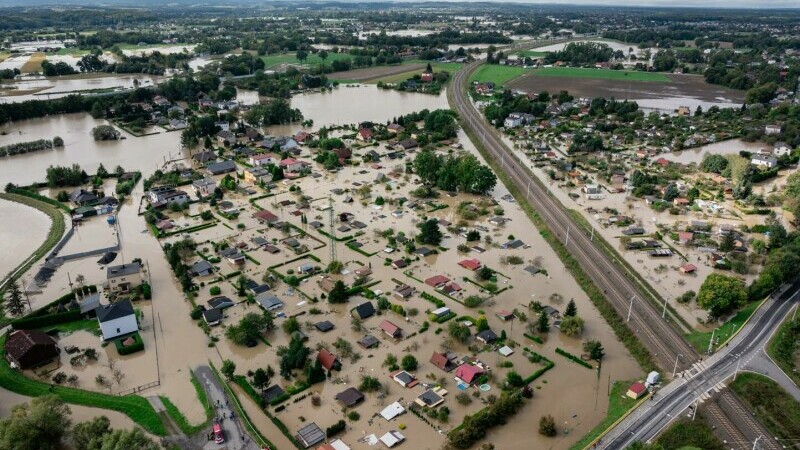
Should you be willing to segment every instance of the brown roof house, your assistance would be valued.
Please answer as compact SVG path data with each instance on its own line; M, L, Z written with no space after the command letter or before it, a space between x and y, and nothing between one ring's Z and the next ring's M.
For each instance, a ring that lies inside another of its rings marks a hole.
M350 387L345 390L335 395L335 399L340 402L343 406L348 407L353 407L365 399L364 394L354 387Z
M39 331L18 330L11 333L6 342L6 358L12 365L22 369L26 369L43 365L48 363L59 357L59 350L54 339L43 332Z
M394 339L398 339L402 337L402 329L398 326L391 322L387 320L383 320L379 326L382 331L388 336Z
M324 368L328 371L337 370L341 370L341 364L337 357L326 349L322 348L319 352L317 358L320 362L323 368Z
M430 361L433 365L442 370L446 372L450 372L456 368L456 364L449 359L447 355L443 353L433 352Z

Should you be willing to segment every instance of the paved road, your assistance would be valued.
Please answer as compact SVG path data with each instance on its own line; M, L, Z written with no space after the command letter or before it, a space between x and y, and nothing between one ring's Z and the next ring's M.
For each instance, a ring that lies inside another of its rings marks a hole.
M596 241L570 216L565 207L552 196L545 185L534 176L524 163L517 159L467 97L467 85L469 77L483 62L479 61L468 65L454 75L453 87L448 92L451 106L460 114L464 128L470 131L487 152L489 157L506 173L522 195L533 207L550 229L563 244L596 286L603 291L607 299L621 317L629 317L628 326L635 335L649 350L658 364L666 371L671 371L677 359L677 368L682 371L690 368L701 358L697 351L687 343L679 331L662 318L662 308L645 299L657 297L650 287L638 281L625 265L602 249L600 239ZM733 440L743 440L749 436L767 434L766 428L747 414L745 418L738 418L734 425L726 414L714 402L707 406L711 415L717 418L720 427L726 430ZM726 407L734 412L747 410L744 403L731 393L725 392ZM721 355L727 354L729 350L723 349Z
M240 422L239 418L235 416L233 407L223 388L208 366L200 366L195 371L196 375L205 388L209 400L213 405L216 416L222 419L222 425L225 435L226 440L224 444L216 444L213 440L208 442L204 446L204 450L258 450L259 448L245 432Z
M719 352L702 363L696 364L660 391L654 400L644 405L612 431L597 448L606 449L623 449L633 442L651 440L675 418L686 412L691 412L691 405L709 398L714 392L718 392L735 376L737 371L751 371L769 375L796 398L800 401L800 389L782 372L778 369L765 353L765 348L776 329L800 299L800 285L796 285L784 294L769 300L734 339L728 344L726 352ZM742 411L725 411L734 413L741 418L752 417L751 412L746 409ZM739 447L750 447L751 440L749 436L746 443L731 443ZM763 447L772 447L775 442L768 442L769 436L764 436ZM728 407L725 397L720 399L723 406Z

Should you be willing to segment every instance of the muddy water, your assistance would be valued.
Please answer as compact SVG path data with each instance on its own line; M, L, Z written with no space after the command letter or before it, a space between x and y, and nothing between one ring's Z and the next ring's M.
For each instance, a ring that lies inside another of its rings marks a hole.
M615 51L619 50L624 52L627 56L629 48L633 48L635 54L640 52L640 50L636 44L626 44L622 42L605 40L586 40L582 41L575 41L567 43L563 43L553 44L535 48L536 51L547 52L555 52L563 50L569 43L582 43L591 42L601 44L605 44Z
M138 81L140 86L152 86L165 79L165 77L150 75L126 75L100 74L89 77L84 75L60 77L33 77L10 83L5 83L1 86L12 88L0 96L0 102L9 103L30 100L44 100L62 97L75 92L102 89L129 89L135 87L135 81ZM19 95L15 95L15 90L22 91L36 90L36 92Z
M30 256L46 237L51 224L49 217L45 214L35 209L22 204L4 200L0 200L0 254L7 255L0 260L0 278L2 278ZM26 237L21 240L21 236Z
M666 153L661 156L665 159L683 164L695 163L698 164L702 161L706 153L724 155L737 154L741 151L755 152L763 148L768 148L765 144L757 142L746 142L740 139L734 139L706 145L692 149L670 153Z
M376 122L384 122L398 116L426 109L433 110L439 108L448 108L445 90L438 96L379 89L371 84L352 87L341 86L331 92L302 94L294 96L291 101L292 107L298 108L303 112L305 119L313 119L315 128L325 125L337 125L352 124L368 120ZM291 125L270 127L270 133L275 134L293 134L300 128L299 125Z
M42 138L51 139L55 136L61 136L66 146L61 148L3 158L0 162L0 179L5 183L27 184L44 179L47 166L53 165L65 165L78 164L89 173L94 173L101 161L110 172L117 164L128 170L141 170L146 173L150 173L163 163L165 157L171 159L180 154L180 134L163 132L154 135L137 138L123 132L127 139L116 141L96 142L90 134L93 127L107 123L107 121L94 119L88 114L76 113L28 120L15 123L8 123L0 126L0 133L8 133L0 136L0 146L18 142L30 141Z

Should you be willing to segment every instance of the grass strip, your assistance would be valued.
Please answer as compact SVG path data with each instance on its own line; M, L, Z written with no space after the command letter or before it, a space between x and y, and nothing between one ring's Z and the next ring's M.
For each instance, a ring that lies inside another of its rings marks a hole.
M755 312L763 302L750 302L728 321L714 331L715 340L719 343L727 341L733 335L736 330L740 329L744 324ZM701 353L707 352L712 334L712 332L694 331L694 332L683 334L686 340Z
M182 432L188 436L194 435L203 429L208 426L208 420L198 425L192 426L188 421L183 413L165 396L159 396L160 399L165 408L166 412L178 426Z
M45 395L56 395L66 403L118 411L126 415L151 434L162 436L166 435L166 429L159 416L147 400L141 396L133 395L117 396L62 386L57 386L50 390L51 385L28 378L19 372L12 369L5 358L0 358L0 387L21 395L33 397ZM0 348L4 348L8 336L3 336L0 340Z
M755 415L767 428L774 435L781 439L793 439L800 435L800 403L793 399L791 395L772 380L759 374L751 373L740 373L730 385L731 389L739 395L750 407L754 411Z
M773 338L768 345L767 352L779 367L796 383L800 383L800 374L797 373L794 357L800 337L800 324L788 318L780 327Z
M588 433L577 442L570 447L570 450L578 450L590 448L593 443L609 429L617 424L621 420L640 403L644 401L647 397L642 398L638 401L627 397L626 393L632 381L615 381L612 386L609 396L609 403L606 417Z

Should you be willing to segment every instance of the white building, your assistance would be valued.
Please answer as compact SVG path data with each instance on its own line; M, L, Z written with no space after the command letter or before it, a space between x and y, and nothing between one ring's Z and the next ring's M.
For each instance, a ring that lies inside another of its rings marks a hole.
M754 155L751 160L751 164L760 167L765 167L771 169L778 166L778 162L775 157L760 155Z
M779 157L791 154L792 149L789 145L783 142L776 142L773 148L773 152L772 153L775 157Z
M141 285L143 281L141 273L141 266L138 262L107 267L107 277L108 289L112 292L127 292Z
M135 312L130 300L125 300L120 302L100 306L95 310L102 333L103 340L106 341L134 333L138 331L138 325Z
M782 130L780 125L774 124L770 124L772 125L766 125L765 128L765 134L770 135L775 135L780 134Z
M262 154L257 154L250 157L249 160L250 165L255 166L259 166L271 164L275 165L279 164L280 160L280 156L274 153L260 153Z
M199 198L202 197L207 197L213 194L217 186L214 180L210 178L203 178L205 179L196 180L192 183L192 187L196 196Z
M187 193L181 190L177 190L173 187L167 186L162 186L150 190L147 195L149 200L154 207L159 207L175 203L182 204L189 202L189 197Z
M230 126L228 122L222 121L218 121L220 122L215 122L215 126L220 128L221 131L230 131Z

